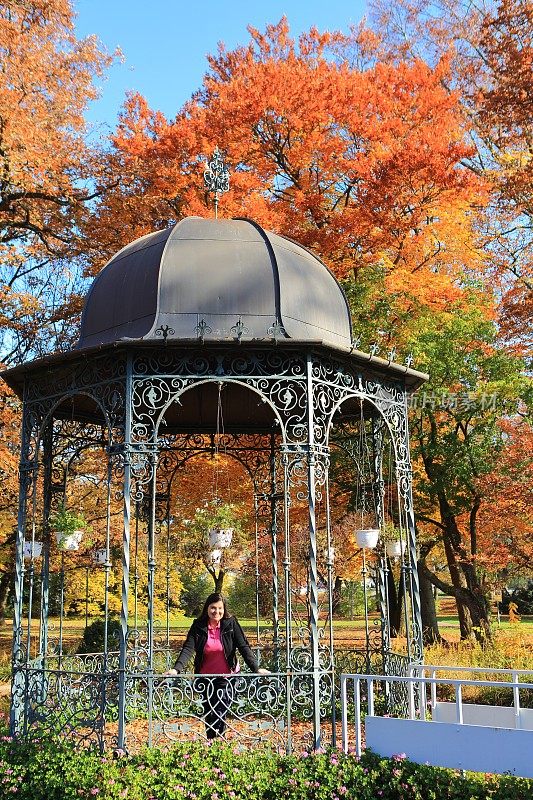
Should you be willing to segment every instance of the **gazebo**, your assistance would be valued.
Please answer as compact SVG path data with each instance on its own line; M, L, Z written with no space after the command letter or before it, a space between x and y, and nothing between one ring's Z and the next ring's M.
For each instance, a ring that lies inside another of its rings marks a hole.
M375 655L386 674L405 674L408 663L422 659L422 640L407 420L407 398L428 376L405 365L358 350L353 341L349 307L342 288L323 262L306 248L247 219L206 219L193 217L134 241L116 254L94 280L86 299L76 347L8 370L2 376L23 401L13 650L12 733L26 735L36 726L104 748L125 748L202 735L202 708L194 675L168 680L161 675L171 662L168 619L161 626L154 613L157 537L172 541L174 521L169 499L183 463L194 453L204 452L223 436L225 452L244 463L253 482L255 510L270 542L270 566L265 575L256 570L257 582L268 581L272 601L268 636L259 631L254 646L271 675L240 674L234 677L228 734L244 744L265 739L288 751L301 741L312 748L335 739L339 659L335 648L332 612L334 557L329 486L332 452L344 453L361 488L359 506L377 531L384 525L384 486L394 479L396 524L402 539L399 560L404 597L403 648L395 651L391 637L388 593L391 565L381 540L372 559L380 617L371 632L366 616L366 649L360 671L368 671ZM79 486L97 485L101 518L99 559L105 598L102 651L75 655L62 645L65 550L59 550L50 522L67 501L72 480ZM291 569L292 513L296 502L306 504L308 536L305 625L293 612L300 591ZM118 642L111 635L110 585L116 560L120 562L121 598ZM147 586L146 619L139 619L137 604L138 573L142 561ZM119 513L123 540L119 559L114 551L110 531ZM384 454L388 446L392 461L384 478ZM326 510L318 527L317 505ZM219 411L223 412L224 432L217 425ZM52 629L51 616L59 616L59 628ZM328 581L319 581L319 562Z

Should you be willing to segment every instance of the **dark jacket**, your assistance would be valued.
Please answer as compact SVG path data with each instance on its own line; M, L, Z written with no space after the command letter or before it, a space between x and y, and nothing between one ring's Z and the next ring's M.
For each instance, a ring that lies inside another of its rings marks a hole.
M220 620L221 638L224 654L230 670L234 670L237 662L235 651L239 651L250 670L257 672L258 664L242 629L235 617ZM203 659L204 648L208 637L207 622L201 623L196 619L189 630L187 637L180 653L174 665L174 669L179 673L183 671L194 652L194 674L200 673Z

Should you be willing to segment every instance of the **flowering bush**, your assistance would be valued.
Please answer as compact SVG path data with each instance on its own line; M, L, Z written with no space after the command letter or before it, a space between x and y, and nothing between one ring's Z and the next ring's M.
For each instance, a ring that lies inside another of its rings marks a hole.
M484 800L529 800L533 795L533 780L493 775L468 774L411 763L402 753L387 760L366 751L361 759L333 750L284 756L264 749L242 752L228 744L215 743L210 746L194 743L179 744L166 751L151 749L129 757L122 750L103 756L91 750L48 737L40 741L16 741L4 736L0 741L0 797L27 800L168 800L349 800Z

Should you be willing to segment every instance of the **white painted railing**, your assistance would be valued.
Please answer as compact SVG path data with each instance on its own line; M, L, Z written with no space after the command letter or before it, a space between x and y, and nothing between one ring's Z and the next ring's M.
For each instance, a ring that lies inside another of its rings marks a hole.
M520 728L520 712L519 683L520 679L530 675L533 680L533 670L528 670L462 666L433 665L410 663L409 668L409 676L428 677L435 680L439 675L444 678L448 674L462 673L472 675L498 675L499 680L494 685L499 688L506 687L513 689L513 706L515 713L515 723L513 727ZM442 683L440 679L431 683L431 710L437 708L437 683ZM426 688L425 681L421 688L424 708L428 708L425 694ZM520 683L520 687L524 689L524 683Z
M520 678L533 674L530 670L500 670L488 668L446 667L435 665L411 665L411 675L405 676L343 674L341 680L342 745L346 753L353 742L352 729L355 738L355 752L359 757L363 748L363 722L361 689L366 687L366 738L368 742L369 722L372 736L371 747L382 755L391 755L398 750L406 750L409 741L415 761L421 760L438 765L460 768L485 770L485 762L491 765L486 771L507 771L525 775L530 767L513 761L513 756L506 755L525 745L529 749L529 764L533 745L533 710L520 707L520 691L533 688L533 683L518 682ZM513 695L513 707L484 706L497 716L500 709L513 714L514 725L509 724L509 717L482 722L476 721L475 710L483 707L463 701L463 691L467 686L479 689L486 687L511 688ZM390 695L395 685L405 685L407 690L407 707L404 716L375 715L376 690L379 685L382 696ZM495 673L512 680L479 680L468 678L439 677L438 672ZM451 687L456 695L454 703L438 703L437 685ZM502 753L503 767L493 768L487 758L491 747ZM440 709L440 717L434 710L440 706L447 706L446 714ZM468 728L471 732L473 727L477 732L476 736L466 736ZM398 742L396 751L389 752L392 742ZM487 746L483 744L482 730L486 730ZM354 714L353 728L349 719L350 712ZM457 730L457 726L462 726L465 737ZM427 703L428 689L432 701ZM427 719L431 711L434 719ZM353 713L349 708L353 701Z

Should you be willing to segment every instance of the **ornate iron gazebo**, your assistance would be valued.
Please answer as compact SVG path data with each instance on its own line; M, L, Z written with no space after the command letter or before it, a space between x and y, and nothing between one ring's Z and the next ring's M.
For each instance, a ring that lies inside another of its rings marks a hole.
M373 512L376 528L383 525L385 483L395 479L397 524L405 543L399 559L404 598L403 649L392 647L388 593L391 565L383 545L377 548L375 579L380 612L379 627L367 631L361 671L371 669L371 655L380 657L375 671L401 675L407 663L421 659L422 646L406 399L427 377L411 368L358 350L353 343L349 309L343 290L324 264L308 250L249 221L186 218L171 228L142 237L119 252L96 277L86 299L79 342L74 349L10 369L2 376L23 400L20 488L16 570L11 725L13 733L27 734L35 725L107 748L124 748L202 735L202 706L194 676L161 677L172 661L168 607L171 570L164 563L160 574L155 552L161 537L166 537L168 555L173 533L172 487L179 487L180 469L192 455L209 449L214 439L245 466L253 482L257 532L262 526L268 536L270 565L265 575L256 567L256 582L267 581L271 592L271 626L266 635L257 626L256 649L271 675L240 674L233 677L228 735L246 743L266 738L289 751L298 741L314 747L336 738L336 676L342 661L335 648L332 619L334 554L329 487L332 447L345 455L360 483L360 510ZM57 548L50 521L70 496L82 497L87 486L95 487L99 564L85 569L101 569L103 600L103 644L100 652L74 655L63 644L64 590L68 556ZM291 567L292 516L297 503L306 503L308 528L306 620L294 614L299 592ZM120 517L120 625L117 643L112 636L110 607L117 549L112 535ZM146 619L138 612L138 588L141 563L147 586ZM161 623L154 610L159 585L166 586L166 622ZM383 476L383 455L388 445L394 466ZM220 405L224 416L224 433L215 426ZM317 527L317 503L326 511ZM319 580L319 561L327 581ZM52 631L51 616L60 618Z

